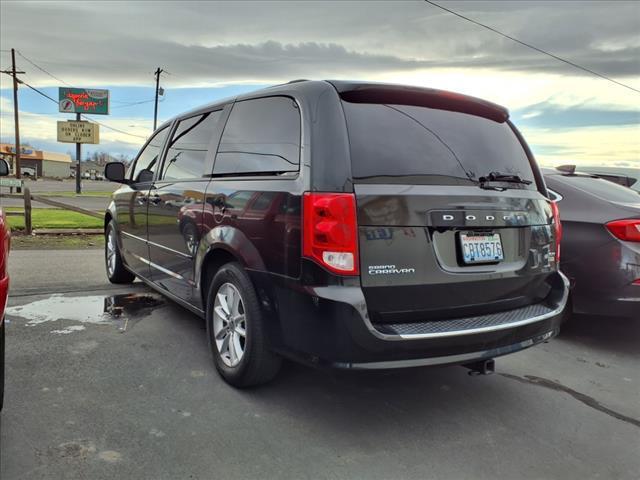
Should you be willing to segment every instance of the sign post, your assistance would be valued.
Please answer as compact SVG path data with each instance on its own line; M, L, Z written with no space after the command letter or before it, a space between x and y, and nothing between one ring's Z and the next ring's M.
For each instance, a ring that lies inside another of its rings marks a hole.
M76 182L76 194L80 194L81 192L81 143L77 141L76 146L76 173L75 178ZM81 121L81 114L76 112L76 120L77 122Z
M76 113L76 122L81 123L81 115L82 113L91 114L109 115L109 90L59 87L59 111L65 113ZM98 141L82 141L82 135L77 135L76 148L76 193L81 194L81 143L98 143ZM58 141L65 142L61 138L59 125L58 134Z

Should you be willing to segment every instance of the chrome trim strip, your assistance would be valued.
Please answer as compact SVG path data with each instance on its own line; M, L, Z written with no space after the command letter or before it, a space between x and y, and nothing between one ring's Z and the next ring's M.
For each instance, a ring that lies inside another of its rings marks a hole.
M148 245L161 248L172 253L189 259L193 258L191 255L180 252L160 244L147 240Z
M456 355L417 359L356 363L337 363L333 365L339 368L360 369L387 369L428 366L443 365L458 365L486 359L494 358L516 352L550 339L559 332L556 330L552 330L544 334L525 340L521 342L507 346L488 350Z
M380 339L393 341L404 340L418 340L436 338L443 338L491 332L513 328L530 324L546 320L562 313L566 305L569 292L569 282L566 276L558 271L562 279L565 287L561 300L556 308L550 312L519 321L498 325L465 330L419 334L392 335L383 333L379 331L373 326L368 317L364 317L364 322L372 334Z
M186 281L184 277L172 271L158 265L146 259L135 254L130 253L135 257L141 262L150 266L174 278L184 281Z
M144 243L147 243L147 240L145 239L121 230L119 230L118 233L119 233L126 236L136 240L138 240Z
M143 276L138 273L133 272L139 279L149 287L161 294L169 298L173 301L185 308L204 319L205 314L204 311L190 304L184 300L177 296L173 294L169 291L159 286L150 280Z
M180 252L160 244L142 238L124 231L119 231L119 233L147 244L148 245L161 248L174 254L181 256L185 258L191 259L192 257L191 255Z

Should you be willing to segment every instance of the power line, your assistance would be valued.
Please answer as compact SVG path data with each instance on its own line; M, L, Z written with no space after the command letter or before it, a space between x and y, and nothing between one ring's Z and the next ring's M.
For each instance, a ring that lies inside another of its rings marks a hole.
M20 51L17 51L18 54L29 63L52 78L70 87L73 86L68 83L58 77L57 77L42 67L41 67L21 53Z
M148 138L147 137L139 135L129 133L125 131L116 128L105 124L98 121L84 114L81 114L81 117L85 118L87 120L102 126L108 129L127 135L139 138L146 140Z
M146 137L129 133L129 132L124 131L108 125L93 119L83 114L80 115L86 119L113 131L127 135L139 138L146 139ZM27 83L23 81L18 80L18 82L26 86L37 93L46 98L59 105L59 102L45 93ZM43 69L28 59L18 51L18 54L26 60L37 68L41 70L55 79L69 86L69 84Z
M81 117L85 118L85 119L102 126L105 128L127 135L139 138L146 139L147 137L142 136L130 133L102 123L96 120L91 118L84 114L81 114ZM23 81L18 82L26 86L37 93L46 98L59 105L59 102L50 96L36 88Z
M139 101L121 104L121 105L114 106L113 109L130 107L133 106L148 103L153 102L156 100L154 99L148 99L150 100ZM163 100L159 101L162 102L162 101Z
M19 51L15 51L24 59L39 70L43 72L52 78L70 87L74 86L58 77L53 74L37 64L32 60L28 58L23 54ZM144 100L146 101L134 102L113 102L116 103L123 103L123 106L127 106L151 102L152 100Z
M576 68L604 79L623 87L631 90L640 93L640 90L613 79L607 76L585 67L534 46L504 33L494 28L465 16L436 3L430 0L423 0L427 3L449 13L495 33L526 47L565 63Z

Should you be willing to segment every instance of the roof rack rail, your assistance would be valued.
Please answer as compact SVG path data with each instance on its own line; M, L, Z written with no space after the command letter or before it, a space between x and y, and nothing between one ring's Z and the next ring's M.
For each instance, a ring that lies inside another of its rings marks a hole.
M292 80L288 82L286 83L289 84L290 84L302 82L309 81L309 79L294 79L296 80Z

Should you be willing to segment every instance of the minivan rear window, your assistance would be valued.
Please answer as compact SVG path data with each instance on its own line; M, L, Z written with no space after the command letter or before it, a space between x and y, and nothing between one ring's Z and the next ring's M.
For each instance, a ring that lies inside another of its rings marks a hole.
M449 185L477 183L479 178L493 172L519 176L523 179L532 181L531 185L510 184L510 188L520 188L535 189L534 175L526 152L509 124L466 113L409 105L354 103L343 101L350 144L353 180L360 183L397 183Z

